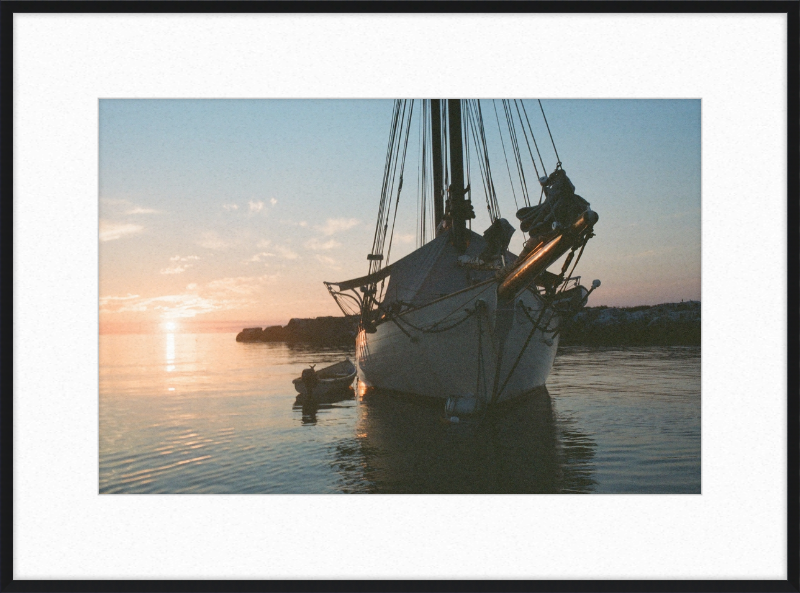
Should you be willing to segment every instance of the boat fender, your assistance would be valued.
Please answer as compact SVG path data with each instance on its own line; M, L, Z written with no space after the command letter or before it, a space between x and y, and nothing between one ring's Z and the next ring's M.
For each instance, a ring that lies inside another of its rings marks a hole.
M581 306L586 306L584 305L588 302L588 298L591 293L601 285L601 281L599 279L595 279L592 283L591 287L586 293L582 301Z

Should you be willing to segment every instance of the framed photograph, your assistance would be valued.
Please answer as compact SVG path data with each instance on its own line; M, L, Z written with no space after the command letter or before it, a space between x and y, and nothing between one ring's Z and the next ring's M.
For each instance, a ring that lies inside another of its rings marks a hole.
M419 588L479 590L799 590L797 348L798 218L798 6L791 2L650 4L525 4L521 6L373 4L252 4L3 3L3 177L7 226L8 334L13 336L13 369L2 398L2 586L3 590L198 589L318 590Z

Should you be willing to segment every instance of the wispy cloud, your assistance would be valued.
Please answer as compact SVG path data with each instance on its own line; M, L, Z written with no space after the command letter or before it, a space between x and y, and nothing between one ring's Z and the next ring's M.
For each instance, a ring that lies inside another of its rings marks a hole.
M138 306L140 302L147 299L143 299L138 295L129 294L125 296L104 296L99 298L100 312L105 313L127 311L133 310Z
M338 266L338 261L333 258L319 254L316 254L315 256L317 260L332 269L337 270L341 269L339 265Z
M330 239L324 242L317 238L312 238L305 243L305 246L310 249L315 251L324 250L329 250L341 246L341 244L334 239Z
M264 207L264 203L261 201L252 201L252 200L248 202L248 204L250 212L260 212Z
M337 218L333 219L327 219L325 224L316 226L314 227L327 237L337 233L346 231L358 225L360 221L357 219L352 218L348 219L342 218Z
M114 223L101 219L99 222L99 238L101 242L110 241L137 234L143 231L143 227L140 225L125 223Z
M275 246L274 249L281 257L292 260L297 259L300 257L297 253L286 247L282 246Z
M125 301L139 298L139 295L133 295L129 293L128 295L124 296L110 296L100 297L99 304L101 308L119 301Z
M130 215L143 214L152 214L159 213L159 211L151 208L136 207L127 211L124 213Z
M304 220L296 221L285 219L280 220L281 225L286 226L298 226L304 228L308 227L308 222Z
M261 258L268 257L274 257L275 255L274 253L266 252L262 252L252 256L252 257L244 261L249 262L260 262Z
M258 293L262 288L273 280L277 278L277 274L268 275L241 277L226 277L207 283L206 288L210 295L220 298L230 298L234 296L249 296Z
M273 207L274 206L278 203L277 199L273 198L270 199L270 203Z
M224 210L229 211L233 211L238 210L238 205L234 203L235 204L223 204L222 206Z
M160 213L160 211L152 208L145 207L138 205L127 199L117 198L100 198L100 202L102 206L107 207L118 215L129 215L152 214Z
M193 317L199 314L231 308L232 304L225 301L218 301L195 294L181 294L177 295L168 295L145 299L124 306L118 309L117 312L132 312L159 311L166 317Z
M264 300L263 290L278 278L278 274L244 277L227 277L212 281L202 286L195 283L188 284L184 293L145 298L130 294L125 296L108 296L100 298L101 312L106 313L141 312L160 312L163 317L186 318L206 313L256 305Z
M192 267L191 264L179 265L162 269L160 272L161 274L166 275L180 274L184 272L191 267Z
M270 240L265 239L258 242L257 247L263 249L270 249L270 251L264 251L256 254L244 261L251 262L257 262L262 261L262 258L269 257L283 257L281 258L292 260L300 258L298 254L291 249L285 246L273 245Z
M210 231L202 233L200 241L196 243L205 248L215 250L222 250L230 246L226 241L222 240L217 233Z
M177 264L163 269L159 272L164 275L168 275L181 274L194 265L186 262L199 260L200 258L194 255L184 256L177 255L170 258L170 262Z
M197 260L201 259L199 257L194 255L188 256L183 256L177 255L175 256L170 258L171 263L172 262L185 262L190 261Z

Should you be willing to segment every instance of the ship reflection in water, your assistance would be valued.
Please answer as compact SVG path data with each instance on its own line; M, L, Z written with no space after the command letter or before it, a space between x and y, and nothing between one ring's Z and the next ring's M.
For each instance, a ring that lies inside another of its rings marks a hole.
M462 417L455 423L444 416L442 402L368 388L361 383L358 390L360 412L354 439L336 444L335 466L352 490L382 493L542 493L591 491L594 485L590 470L595 444L575 429L559 432L550 395L544 388L480 414Z
M297 395L293 407L295 410L300 409L302 414L301 421L303 425L315 425L317 422L317 413L321 410L330 410L343 407L341 403L355 400L355 394L353 389L344 389L328 395L309 398L302 395Z

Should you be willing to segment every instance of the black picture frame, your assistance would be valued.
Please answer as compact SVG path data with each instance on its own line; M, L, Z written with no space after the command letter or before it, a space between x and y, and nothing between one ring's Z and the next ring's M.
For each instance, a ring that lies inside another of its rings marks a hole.
M798 51L800 47L800 3L784 1L744 2L603 2L428 2L193 2L20 1L12 0L0 4L0 36L2 47L2 91L0 95L0 131L2 138L0 180L3 197L1 203L4 232L0 236L3 269L2 312L4 367L0 405L0 486L0 590L9 592L114 591L475 591L752 591L800 591L800 430L798 351L800 322L798 311L800 281L799 208L798 131L800 127L798 104L800 97ZM14 473L13 462L14 426L13 332L21 330L13 325L13 275L14 267L13 212L14 15L26 13L122 13L196 12L200 13L293 12L406 13L411 12L468 13L488 12L683 13L780 13L788 15L786 62L788 118L787 142L788 182L788 260L787 394L788 440L786 444L788 489L787 526L787 579L770 581L704 580L621 580L599 581L561 580L524 581L410 580L339 581L149 580L21 580L14 577Z

